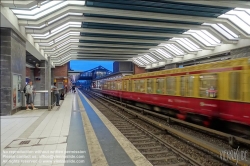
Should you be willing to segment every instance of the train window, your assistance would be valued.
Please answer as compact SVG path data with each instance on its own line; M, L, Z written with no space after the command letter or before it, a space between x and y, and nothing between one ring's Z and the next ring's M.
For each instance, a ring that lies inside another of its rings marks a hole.
M180 79L181 77L180 82L180 95L182 96L186 96L186 92L187 86L186 88L187 85L186 76L181 76Z
M194 78L196 77L192 76L189 76L187 82L187 96L193 96L194 94Z
M133 81L129 80L129 85L128 90L131 91L132 91L132 82Z
M107 87L110 91L111 88L111 86L110 82L107 82Z
M203 97L216 98L218 94L217 83L217 76L218 78L217 74L210 74L206 75L200 75L200 97Z
M123 90L126 91L127 91L127 80L123 80Z
M147 93L152 94L154 91L154 86L153 79L147 79Z
M230 99L237 100L241 99L240 98L240 73L238 72L233 72L229 73L229 80L230 82L229 87L229 91Z
M139 83L139 89L140 87L139 92L140 92L144 93L145 91L145 87L144 80L140 80Z
M105 81L103 85L103 89L105 90L108 89L107 82Z
M164 83L165 79L163 78L157 78L156 83L156 93L160 94L164 94Z
M134 91L136 92L140 92L140 84L139 80L134 80L134 89L135 87Z
M122 90L122 82L120 80L117 84L117 90Z
M115 82L113 80L111 83L111 90L115 90Z
M176 77L167 77L166 82L167 83L166 92L168 95L176 95Z

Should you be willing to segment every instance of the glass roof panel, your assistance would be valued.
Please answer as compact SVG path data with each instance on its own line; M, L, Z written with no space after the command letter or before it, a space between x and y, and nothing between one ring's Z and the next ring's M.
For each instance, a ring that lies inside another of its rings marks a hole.
M142 57L137 58L142 61L146 64L149 64L149 62Z
M171 56L169 53L162 49L157 49L156 51L159 53L161 53L159 54L167 58L172 58L172 54Z
M218 17L222 18L226 18L230 20L232 22L238 27L244 31L248 34L250 34L250 26L238 17L235 15L230 15L224 14Z
M146 54L145 56L144 54L144 56L153 62L156 62L156 60L150 56Z

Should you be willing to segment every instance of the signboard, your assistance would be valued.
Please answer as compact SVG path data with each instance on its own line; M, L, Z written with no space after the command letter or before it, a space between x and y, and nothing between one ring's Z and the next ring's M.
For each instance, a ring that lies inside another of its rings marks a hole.
M14 109L21 106L21 87L22 89L21 84L21 75L19 75L13 74L13 78L11 79L13 79L12 92L12 109Z

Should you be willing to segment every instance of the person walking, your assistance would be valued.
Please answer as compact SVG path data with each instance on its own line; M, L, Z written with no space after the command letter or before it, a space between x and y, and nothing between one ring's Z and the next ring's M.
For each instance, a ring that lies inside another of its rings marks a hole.
M56 99L56 106L60 106L59 103L60 100L59 99L60 95L59 97L59 92L57 86L55 85L57 85L55 81L53 88L52 86L52 89L54 92Z
M32 81L28 82L30 83L25 87L26 92L25 90L26 102L26 110L30 110L29 107L29 105L31 105L34 111L35 110L39 108L35 108L34 105L34 97L33 93L34 93Z

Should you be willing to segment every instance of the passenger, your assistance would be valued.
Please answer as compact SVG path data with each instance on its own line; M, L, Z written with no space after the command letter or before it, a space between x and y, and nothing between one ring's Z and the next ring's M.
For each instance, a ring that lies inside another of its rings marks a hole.
M30 110L29 107L29 105L31 105L34 111L35 110L39 108L35 108L34 105L34 97L33 93L34 93L32 82L31 80L27 86L26 86L25 90L26 90L25 94L26 98L26 110Z
M64 100L64 93L62 92L60 96L60 100Z
M76 92L75 87L74 85L72 88L73 93L75 93Z
M52 91L53 89L56 99L56 106L60 106L59 103L59 93L58 89L56 85L56 81L54 84L54 86L52 86Z

